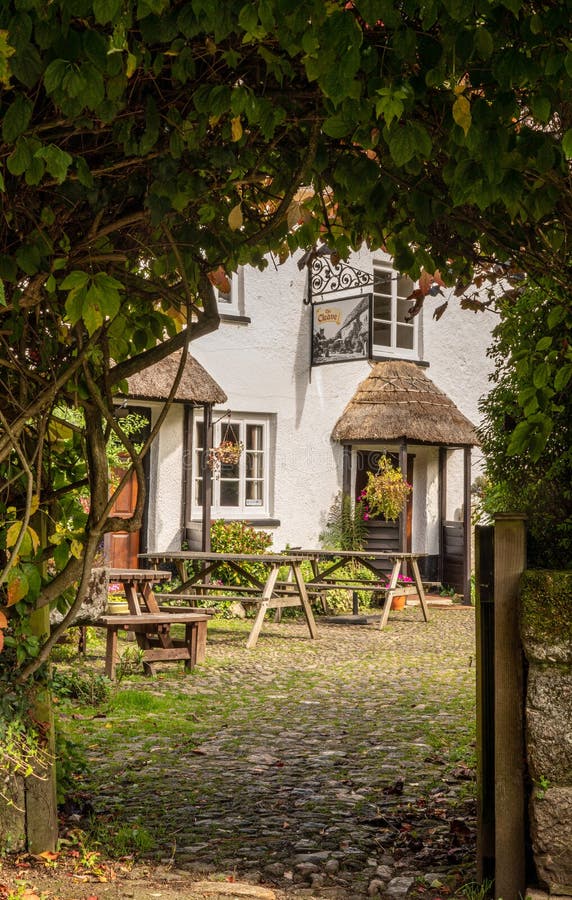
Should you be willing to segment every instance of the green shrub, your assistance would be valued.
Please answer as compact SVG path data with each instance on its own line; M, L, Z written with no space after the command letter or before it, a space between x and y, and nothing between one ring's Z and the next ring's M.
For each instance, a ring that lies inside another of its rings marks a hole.
M319 539L324 549L353 550L363 550L366 537L365 504L361 501L357 501L354 505L350 497L339 492L336 496L328 512L325 529L319 534Z
M273 539L271 535L264 531L256 529L244 522L238 521L225 522L224 520L215 520L211 526L211 548L214 553L237 553L262 554L271 546ZM243 577L230 566L221 566L217 572L217 577L224 585L245 585L249 583ZM254 564L249 564L244 568L255 577L265 581L267 574L266 566Z
M107 677L88 670L84 672L76 671L62 671L54 669L52 680L53 693L58 697L76 700L83 704L95 706L105 703L109 699L111 688L111 683Z
M569 566L572 556L572 393L570 389L572 369L571 333L572 317L567 296L555 299L553 283L530 285L517 296L507 296L498 300L500 319L489 354L496 366L491 378L493 387L479 405L485 418L479 434L486 463L485 478L478 483L478 510L485 518L504 512L524 512L528 517L528 560L531 567L556 568Z

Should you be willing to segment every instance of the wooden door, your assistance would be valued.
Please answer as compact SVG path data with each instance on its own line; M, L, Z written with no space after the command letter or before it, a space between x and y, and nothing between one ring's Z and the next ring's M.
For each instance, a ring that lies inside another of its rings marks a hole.
M146 507L143 516L143 529L133 532L121 532L106 534L104 542L104 554L106 565L115 568L140 568L138 554L147 550L143 543L143 537L145 533ZM132 472L129 478L116 498L111 511L111 515L123 518L131 518L134 512L138 495L138 487L136 473ZM147 420L147 424L143 426L137 434L129 435L134 442L143 442L148 435L150 428L151 414L149 409L138 407L126 407L121 410L122 415L133 413ZM144 472L147 484L149 480L148 466L149 454L143 460ZM116 478L120 479L125 471L120 469L115 472Z
M397 522L388 522L382 517L375 517L368 522L368 535L366 541L366 549L387 552L399 551L399 526ZM359 450L356 455L356 499L367 484L367 471L377 472L380 457L384 454L380 451L371 451ZM406 510L406 534L407 542L406 551L411 553L412 545L412 511L413 507L412 492L408 500ZM414 454L407 454L407 481L413 485ZM398 453L387 453L394 465L398 464Z
M113 568L135 568L139 567L138 556L140 549L140 531L132 532L119 532L107 534L105 540L106 551L105 556L107 565ZM137 501L138 489L136 476L133 471L116 499L111 511L111 515L126 518L132 517ZM117 475L121 476L122 472L118 470Z

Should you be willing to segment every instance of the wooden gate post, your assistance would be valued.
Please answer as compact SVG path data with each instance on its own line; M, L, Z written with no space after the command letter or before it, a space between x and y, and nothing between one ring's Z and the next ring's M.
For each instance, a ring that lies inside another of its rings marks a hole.
M495 516L494 560L495 652L494 678L495 691L495 897L504 900L516 900L525 893L525 792L524 783L525 757L523 711L523 656L519 631L519 579L526 566L526 539L525 516L515 513Z
M495 872L495 814L494 725L494 527L490 525L477 525L475 529L475 583L476 605L476 669L477 743L477 882L493 885Z

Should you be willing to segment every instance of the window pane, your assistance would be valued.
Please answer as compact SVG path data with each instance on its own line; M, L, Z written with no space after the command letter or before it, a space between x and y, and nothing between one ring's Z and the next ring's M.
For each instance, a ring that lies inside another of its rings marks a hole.
M397 286L397 294L399 298L407 298L411 293L413 289L413 283L411 279L407 276L400 275L398 279Z
M389 297L375 296L374 299L374 306L373 313L374 319L382 319L386 321L391 321L391 301Z
M263 505L263 482L260 480L246 481L246 501L247 505Z
M374 320L373 339L374 345L389 347L391 344L391 329L389 324L385 324L375 321Z
M246 452L246 478L262 478L263 474L263 455L259 453Z
M221 428L221 433L220 437L221 441L229 441L233 443L238 443L240 440L240 425L236 422L232 422L227 425L223 425Z
M397 302L397 322L406 322L407 317L410 309L413 305L414 301L412 300L399 299Z
M195 448L204 448L204 423L201 421L197 421L195 424Z
M203 501L203 482L202 478L197 478L195 481L195 494L194 503L198 506L202 505Z
M220 505L228 507L237 507L239 503L239 485L238 481L225 481L221 480L220 485Z
M260 425L247 425L246 430L246 446L248 450L263 450L263 427Z
M221 463L220 474L221 479L229 479L227 478L235 479L239 478L239 467L240 463L239 462L235 463Z
M399 324L397 327L397 346L404 349L413 349L414 345L414 325L405 325Z
M391 295L392 272L381 269L374 269L374 282L373 287L375 293Z

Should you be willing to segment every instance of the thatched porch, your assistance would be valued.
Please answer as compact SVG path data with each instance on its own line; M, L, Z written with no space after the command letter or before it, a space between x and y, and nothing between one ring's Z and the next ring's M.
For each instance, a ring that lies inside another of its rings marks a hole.
M424 576L450 584L470 602L471 546L471 448L479 443L474 426L460 411L451 399L427 377L422 367L404 360L374 363L370 375L360 385L333 429L332 438L344 445L343 493L355 498L365 483L367 469L375 471L380 452L394 454L402 471L410 481L425 478L425 507L433 481L426 472L433 466L437 482L436 523L438 538L436 552L428 555ZM419 546L413 523L413 503L420 503L420 491L414 489L413 501L395 525L383 521L371 522L367 547L375 549L427 552L427 547ZM462 498L460 518L452 518L448 509L448 469L451 455L455 450L463 453ZM423 457L425 469L423 476L421 462Z

